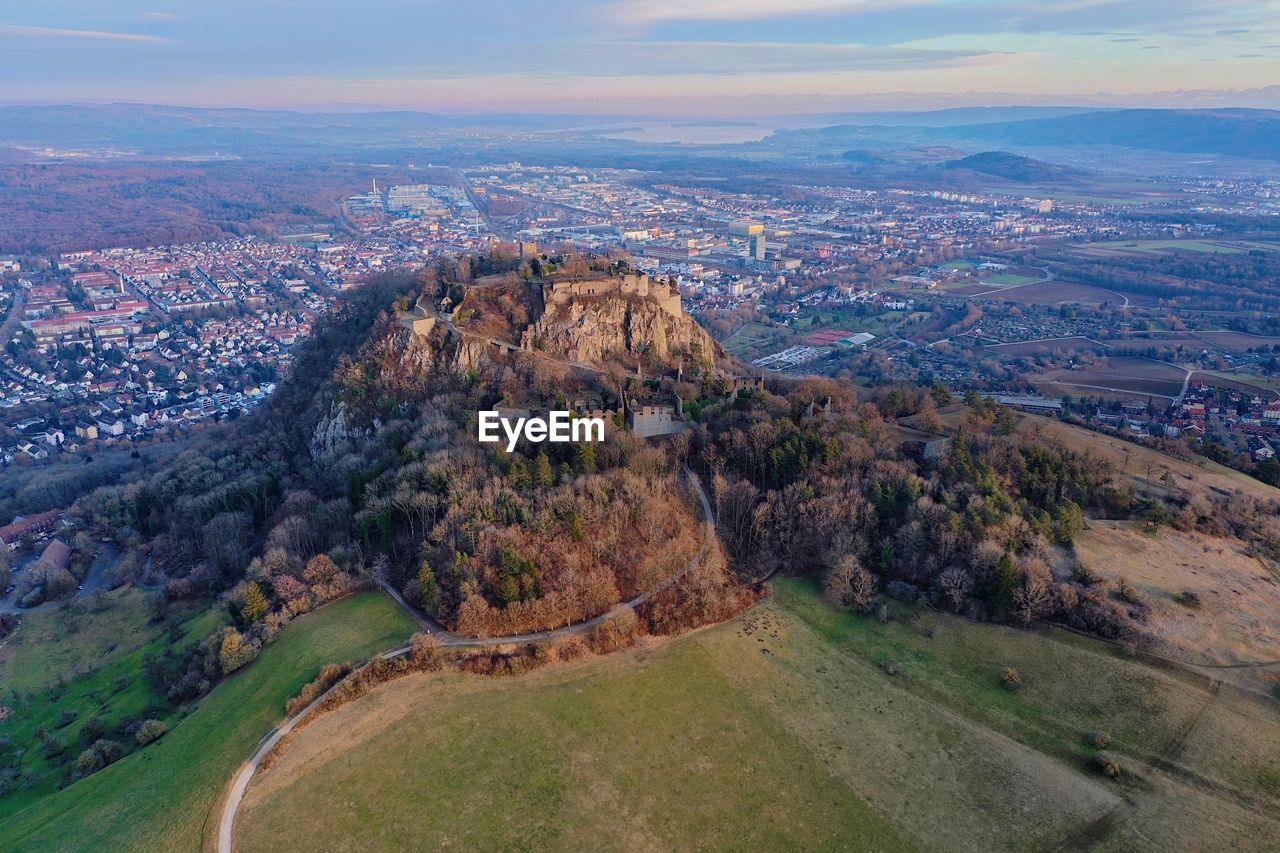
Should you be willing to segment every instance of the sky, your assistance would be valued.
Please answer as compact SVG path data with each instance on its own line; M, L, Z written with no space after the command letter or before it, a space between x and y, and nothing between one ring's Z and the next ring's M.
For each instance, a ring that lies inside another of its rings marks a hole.
M983 104L1230 105L1280 107L1280 0L660 0L71 0L0 0L0 102L138 101L181 105L316 109L392 108L450 112L540 112L731 117L867 109L926 109Z

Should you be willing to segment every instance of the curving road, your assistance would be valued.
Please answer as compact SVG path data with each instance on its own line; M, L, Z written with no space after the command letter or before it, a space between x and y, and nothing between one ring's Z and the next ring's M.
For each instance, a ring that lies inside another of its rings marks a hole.
M400 594L384 582L379 583L387 593L411 614L426 632L436 637L446 647L469 647L540 642L582 634L627 610L634 610L660 592L668 588L702 562L715 537L714 518L709 500L696 474L685 466L684 472L698 495L704 515L704 541L697 554L680 570L653 588L617 605L609 611L591 619L557 629L520 635L486 638L468 638L450 632L407 603ZM301 711L266 736L254 754L236 774L228 791L219 820L216 853L232 853L235 819L248 787L261 763L272 750L320 705L343 681L339 681ZM393 659L409 655L411 647L406 645L380 654L380 658Z

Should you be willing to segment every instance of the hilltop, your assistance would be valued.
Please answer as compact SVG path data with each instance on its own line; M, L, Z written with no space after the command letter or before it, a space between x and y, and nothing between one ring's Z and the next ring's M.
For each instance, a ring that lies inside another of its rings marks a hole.
M1085 171L1003 151L988 151L945 163L941 168L950 171L966 170L1022 183L1039 183L1072 181L1088 176Z
M603 270L586 270L573 275L552 275L522 278L513 274L488 276L466 285L447 281L417 299L412 308L400 315L400 321L414 336L432 342L436 352L445 353L465 370L523 355L601 370L612 368L651 375L700 365L710 371L717 365L729 367L732 362L709 335L684 309L677 284L612 264ZM542 256L538 268L554 267L555 260Z

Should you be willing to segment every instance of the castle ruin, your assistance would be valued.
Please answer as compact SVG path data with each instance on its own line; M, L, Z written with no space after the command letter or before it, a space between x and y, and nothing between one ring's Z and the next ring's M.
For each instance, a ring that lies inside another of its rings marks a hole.
M652 300L665 312L674 316L681 316L684 312L678 287L674 283L652 281L646 273L625 273L620 275L578 280L553 280L543 284L544 303L548 306L565 304L577 297L604 296L635 296Z

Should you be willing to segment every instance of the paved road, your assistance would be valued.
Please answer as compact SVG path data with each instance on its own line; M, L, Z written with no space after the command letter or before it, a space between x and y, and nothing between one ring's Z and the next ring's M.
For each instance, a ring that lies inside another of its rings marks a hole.
M436 637L444 646L459 647L539 642L582 634L627 610L634 610L658 593L668 588L699 564L705 556L715 538L714 519L710 503L697 475L686 467L684 471L700 500L704 517L704 541L697 554L680 570L650 590L616 606L608 612L589 620L557 629L521 635L487 638L463 637L448 631L406 602L400 594L384 582L382 588L407 610L426 632ZM227 795L219 821L216 851L220 853L232 853L235 819L248 787L257 769L268 754L324 701L339 685L335 685L295 716L289 719L263 739L255 753L236 774ZM408 655L412 648L407 645L382 653L379 657L393 659Z
M3 322L0 326L0 345L7 343L12 336L17 330L23 318L27 292L24 287L15 287L12 292L13 298L8 312Z

